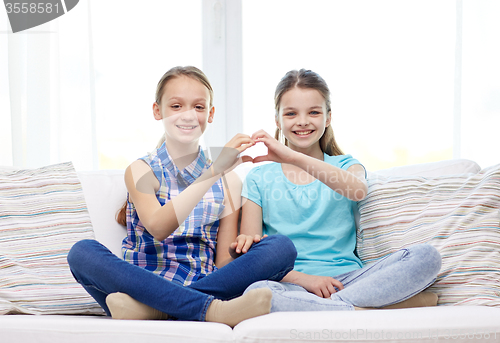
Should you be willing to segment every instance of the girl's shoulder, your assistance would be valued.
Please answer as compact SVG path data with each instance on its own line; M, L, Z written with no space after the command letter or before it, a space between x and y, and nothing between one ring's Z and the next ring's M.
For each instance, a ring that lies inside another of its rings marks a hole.
M147 168L151 171L160 183L162 179L162 175L164 174L164 169L168 167L167 162L169 161L168 154L164 148L162 151L161 147L153 150L147 153L133 162L131 164L129 167L136 168L140 167L140 169Z
M355 164L361 164L357 159L353 158L351 154L342 155L330 156L326 154L324 154L324 161L334 166L338 167L342 169L346 169Z

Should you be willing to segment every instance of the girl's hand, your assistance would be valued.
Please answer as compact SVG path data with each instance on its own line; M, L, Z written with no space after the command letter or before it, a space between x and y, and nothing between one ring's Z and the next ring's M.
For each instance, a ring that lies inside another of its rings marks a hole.
M266 161L271 161L281 163L292 163L294 159L294 156L298 153L277 141L274 137L270 136L267 132L263 130L259 130L252 135L251 139L257 143L262 141L268 149L268 154L264 156L259 156L253 159L254 163Z
M255 141L250 138L250 136L243 134L237 134L224 146L220 154L217 159L213 164L211 168L214 176L223 173L227 173L233 169L238 165L244 162L251 162L253 159L249 156L242 156L238 158L238 155L250 147L255 145Z
M255 243L259 242L267 236L267 235L262 236L258 235L251 236L249 235L241 234L236 238L235 242L231 243L229 249L229 253L234 260L242 254L247 253L251 246Z
M331 277L321 276L317 276L305 274L301 274L301 277L293 282L303 287L308 291L320 297L325 298L329 298L333 294L337 292L335 287L341 290L344 288L343 284L339 281Z

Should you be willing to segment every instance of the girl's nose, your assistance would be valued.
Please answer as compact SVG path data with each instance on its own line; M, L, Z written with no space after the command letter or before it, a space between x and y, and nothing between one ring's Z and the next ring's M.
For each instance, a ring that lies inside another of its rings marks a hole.
M181 119L184 121L191 121L196 119L196 114L195 109L190 109L192 110L188 110L181 113Z
M303 126L305 126L309 124L309 119L307 115L299 115L298 118L298 123L296 124Z

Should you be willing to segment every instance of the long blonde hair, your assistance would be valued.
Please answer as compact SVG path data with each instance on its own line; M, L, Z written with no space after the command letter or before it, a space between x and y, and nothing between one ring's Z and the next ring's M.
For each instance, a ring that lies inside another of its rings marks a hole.
M325 100L327 113L331 111L330 91L327 84L323 78L313 71L304 69L297 70L292 70L286 73L284 77L281 79L276 88L274 100L275 100L275 119L279 120L279 112L281 100L283 95L292 88L297 87L304 89L315 89L322 95ZM342 155L344 154L336 142L332 128L330 124L326 129L319 141L322 152L323 152L331 156ZM284 136L278 126L275 133L275 138L288 146L288 141Z

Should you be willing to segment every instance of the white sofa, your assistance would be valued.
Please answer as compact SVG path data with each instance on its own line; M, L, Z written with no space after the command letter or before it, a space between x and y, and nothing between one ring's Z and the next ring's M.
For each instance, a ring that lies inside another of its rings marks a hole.
M392 310L349 311L343 312L296 312L274 313L244 321L232 329L226 325L214 323L178 321L127 321L115 320L102 316L68 315L0 315L0 343L65 342L99 343L144 341L173 342L290 342L302 340L316 342L344 342L351 341L374 342L404 342L443 341L464 342L469 340L500 342L500 307L488 306L439 306L435 307ZM119 256L121 241L126 233L125 229L114 221L114 215L125 199L125 190L122 171L77 172L82 185L96 238ZM370 179L380 175L420 175L429 176L451 174L475 174L481 169L473 162L465 160L452 160L434 163L396 168L369 174Z

